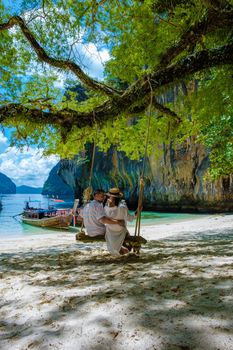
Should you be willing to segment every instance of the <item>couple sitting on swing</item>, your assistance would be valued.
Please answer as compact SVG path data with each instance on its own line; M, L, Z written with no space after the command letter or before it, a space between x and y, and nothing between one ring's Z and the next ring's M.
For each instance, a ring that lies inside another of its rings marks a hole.
M80 211L80 215L83 219L88 236L92 237L99 236L105 236L108 250L112 255L124 255L130 251L122 245L128 232L126 225L126 221L133 221L137 214L131 215L126 205L120 201L122 200L123 194L118 188L112 188L106 193L101 189L96 190L94 193L94 199L90 202ZM105 201L107 199L105 206L103 204Z

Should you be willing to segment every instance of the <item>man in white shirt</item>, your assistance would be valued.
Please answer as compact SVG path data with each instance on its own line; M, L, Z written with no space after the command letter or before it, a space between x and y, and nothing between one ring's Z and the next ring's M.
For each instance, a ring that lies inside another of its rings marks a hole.
M83 217L85 227L88 235L92 237L101 235L105 235L106 229L105 224L116 224L124 227L125 225L125 221L123 220L113 219L109 217L107 217L104 210L103 203L105 198L105 194L103 190L99 189L94 192L94 199L85 206L80 212L80 216Z

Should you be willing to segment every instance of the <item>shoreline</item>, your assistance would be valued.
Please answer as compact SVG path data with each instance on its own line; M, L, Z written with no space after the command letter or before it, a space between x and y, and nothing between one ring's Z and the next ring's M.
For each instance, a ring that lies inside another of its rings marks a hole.
M209 231L210 234L220 230L220 231L233 229L233 214L227 214L224 213L220 214L216 214L206 215L203 217L180 219L167 223L159 223L151 225L150 224L141 226L141 236L142 236L149 241L164 240L162 239L172 238L183 235L188 238L203 231ZM71 227L69 231L66 230L49 232L45 229L42 233L33 233L12 237L0 236L0 253L9 251L13 252L17 252L18 250L35 249L43 247L49 247L61 245L67 246L78 243L75 239L75 235L78 231L80 227ZM134 226L129 226L128 229L131 235L134 235Z
M24 237L13 239L0 240L0 341L0 348L6 350L44 349L69 350L186 350L232 350L233 346L232 318L233 310L233 215L218 214L203 218L173 223L150 226L142 226L141 233L149 242L142 248L140 256L130 255L119 257L114 257L108 254L104 243L92 244L76 243L74 234L63 232Z

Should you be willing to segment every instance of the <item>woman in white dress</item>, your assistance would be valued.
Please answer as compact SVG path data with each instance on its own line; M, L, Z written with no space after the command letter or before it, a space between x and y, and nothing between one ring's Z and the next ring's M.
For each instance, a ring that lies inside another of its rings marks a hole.
M123 195L118 188L111 188L107 194L108 199L106 205L104 208L106 215L107 216L113 219L125 220L125 227L118 225L106 224L106 232L105 237L107 245L108 251L112 254L117 255L121 255L126 254L130 251L128 249L122 246L126 235L128 231L126 225L127 221L133 221L136 216L130 214L126 204L121 202Z

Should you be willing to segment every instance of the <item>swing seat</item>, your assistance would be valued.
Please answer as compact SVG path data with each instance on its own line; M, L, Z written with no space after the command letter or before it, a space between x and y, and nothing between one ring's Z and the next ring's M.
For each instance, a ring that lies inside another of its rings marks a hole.
M100 235L92 237L87 235L85 232L86 231L80 231L80 232L76 234L76 240L85 243L104 242L105 242L105 238L104 235ZM138 245L139 244L146 244L147 242L147 240L141 236L133 236L127 235L125 238L124 242L124 246L127 246L127 244L131 245L133 247Z

